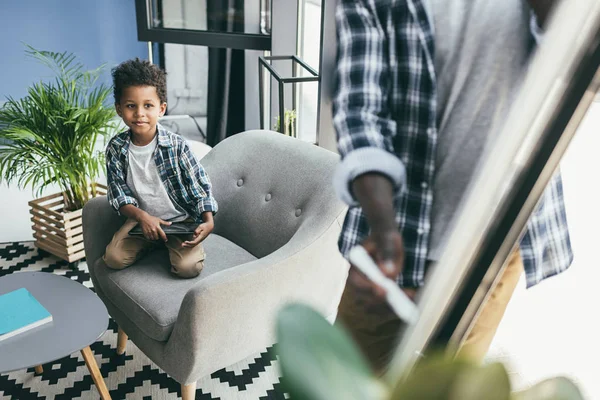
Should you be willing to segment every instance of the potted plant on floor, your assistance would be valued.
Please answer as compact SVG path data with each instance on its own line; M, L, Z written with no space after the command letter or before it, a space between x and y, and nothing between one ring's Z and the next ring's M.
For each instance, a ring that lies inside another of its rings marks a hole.
M106 187L96 183L104 164L102 149L97 145L113 131L114 108L106 103L112 88L96 82L104 66L87 71L72 53L65 52L59 53L39 50L27 45L26 53L51 69L55 75L54 79L48 82L39 81L28 88L26 96L20 99L9 97L0 109L0 138L4 143L0 149L0 180L10 184L17 184L19 188L30 187L38 197L50 186L58 186L61 192L29 201L36 246L72 263L84 257L81 217L81 208L91 198L106 193Z
M325 318L309 307L301 304L291 304L279 311L277 322L277 350L283 376L282 384L293 400L330 400L334 399L353 400L540 400L584 400L581 392L572 381L564 377L549 378L521 392L512 392L509 377L503 364L497 363L482 366L463 360L452 359L442 356L427 356L411 371L396 379L384 379L375 375L347 333L337 326L332 326Z

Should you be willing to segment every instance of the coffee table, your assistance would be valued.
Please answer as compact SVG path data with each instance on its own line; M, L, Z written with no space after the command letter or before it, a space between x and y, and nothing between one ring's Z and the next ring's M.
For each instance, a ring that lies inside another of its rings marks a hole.
M89 345L93 343L105 332L108 325L108 313L103 303L93 292L81 284L66 277L44 272L23 272L10 274L0 278L0 295L24 287L53 315L53 321L31 330L0 342L0 374L34 366L36 373L43 373L41 365L80 351L101 397L104 400L111 398Z

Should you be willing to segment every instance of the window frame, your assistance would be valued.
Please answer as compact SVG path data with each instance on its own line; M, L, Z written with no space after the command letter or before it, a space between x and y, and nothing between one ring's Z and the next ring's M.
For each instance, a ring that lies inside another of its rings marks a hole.
M151 22L151 14L150 10L152 7L151 0L135 0L136 17L138 37L139 41L149 42L166 43L207 46L213 48L226 48L244 50L257 50L270 51L272 43L271 35L239 33L232 33L194 30L170 28L160 28L152 27Z

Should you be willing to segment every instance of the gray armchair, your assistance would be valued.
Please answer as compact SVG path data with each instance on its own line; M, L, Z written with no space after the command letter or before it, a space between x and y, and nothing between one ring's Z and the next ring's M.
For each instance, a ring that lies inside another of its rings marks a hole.
M154 362L182 385L183 398L194 398L196 380L208 374L236 362L275 343L273 318L284 303L295 300L309 303L333 321L347 275L348 265L337 250L337 240L346 208L334 195L331 180L338 158L335 154L316 146L270 131L250 131L230 137L218 145L201 161L210 176L220 209L215 218L215 230L204 242L207 255L203 272L196 279L184 280L170 275L167 251L157 250L123 271L111 270L96 262L102 255L113 234L124 221L110 207L105 197L94 198L83 208L83 230L87 261L94 287L120 328L119 351L123 351L127 336Z

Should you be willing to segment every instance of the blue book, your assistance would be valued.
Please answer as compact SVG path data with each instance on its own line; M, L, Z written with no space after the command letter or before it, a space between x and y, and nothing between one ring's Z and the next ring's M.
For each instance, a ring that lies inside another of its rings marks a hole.
M52 321L52 316L35 298L26 288L21 288L5 294L0 295L0 341L14 336Z

